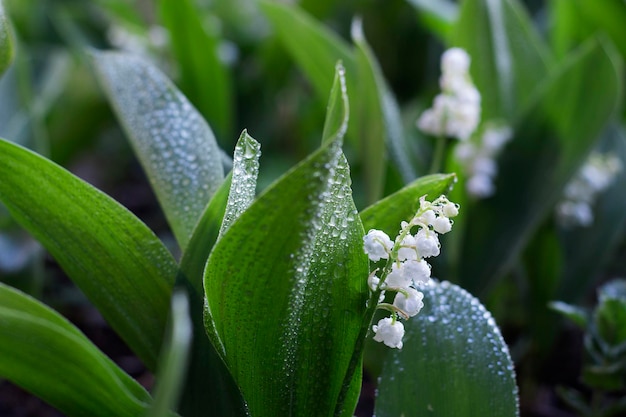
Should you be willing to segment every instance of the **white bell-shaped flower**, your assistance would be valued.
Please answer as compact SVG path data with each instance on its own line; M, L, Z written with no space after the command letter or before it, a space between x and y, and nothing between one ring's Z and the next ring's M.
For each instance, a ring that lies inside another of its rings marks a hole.
M440 246L437 234L435 232L425 229L420 229L415 237L416 243L416 248L419 255L423 258L438 256L440 252Z
M411 285L412 281L411 277L404 272L402 264L399 265L395 263L392 266L392 271L388 274L386 279L384 283L386 288L407 288Z
M432 224L433 228L437 233L442 234L448 233L452 228L452 224L450 220L446 217L444 216L439 216Z
M394 299L393 305L400 310L408 315L406 316L412 317L418 314L424 305L422 299L423 301L424 294L412 288L408 288L402 292L397 293Z
M373 325L371 329L375 332L374 341L382 342L389 347L401 349L403 345L402 339L405 333L404 327L402 323L396 320L394 321L391 317L380 319L377 325Z
M364 237L364 251L368 256L371 261L376 262L382 259L388 259L393 247L393 243L387 234L380 230L372 229Z
M401 246L398 251L398 261L413 260L417 260L418 256L416 250L416 241L414 236L408 234L402 241Z
M431 267L425 260L421 259L422 260L408 260L402 263L399 269L405 278L413 282L418 285L425 284L429 282L431 274Z

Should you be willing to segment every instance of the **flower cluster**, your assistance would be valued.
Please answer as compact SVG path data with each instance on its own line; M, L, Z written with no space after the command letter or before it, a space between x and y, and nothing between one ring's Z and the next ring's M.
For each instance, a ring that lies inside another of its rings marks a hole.
M495 192L494 179L497 174L497 165L495 159L503 147L512 137L512 130L510 127L493 123L486 123L481 135L476 136L470 141L460 143L455 149L455 156L457 160L461 165L467 176L466 187L468 194L476 198L485 198L490 196Z
M424 258L439 256L440 250L438 234L444 234L450 231L453 223L450 219L458 215L458 206L442 195L432 202L426 201L426 196L420 197L420 206L414 217L408 222L402 222L400 232L393 242L384 231L371 229L364 238L364 250L371 261L377 262L384 258L387 262L378 277L379 269L375 269L368 278L368 284L374 296L378 295L378 307L392 312L391 317L384 318L372 327L375 334L374 339L390 347L401 348L404 334L404 326L397 318L407 319L418 314L423 306L423 294L417 289L429 283L431 274L431 267ZM392 304L383 303L387 290L396 293ZM410 233L415 228L419 228L415 234Z
M441 58L441 64L442 74L440 78L440 86L443 92L436 96L433 102L433 106L422 113L417 122L418 128L428 134L435 136L448 136L464 141L468 139L477 127L480 121L481 105L480 107L481 98L480 94L472 82L469 73L470 57L462 48L451 48L444 52Z
M589 226L593 221L593 215L591 207L598 194L608 188L622 168L621 160L616 156L611 154L602 154L595 152L590 155L588 159L577 174L566 186L563 197L556 207L557 220L564 226Z

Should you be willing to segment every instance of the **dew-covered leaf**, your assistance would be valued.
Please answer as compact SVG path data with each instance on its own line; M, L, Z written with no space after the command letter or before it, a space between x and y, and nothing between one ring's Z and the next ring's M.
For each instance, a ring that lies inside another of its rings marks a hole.
M4 9L3 2L0 0L0 77L10 65L14 56L14 41L9 19Z
M180 87L182 91L211 124L219 138L229 135L232 122L231 81L229 72L220 58L220 54L219 19L207 20L193 0L159 0L158 4L161 19L168 30L169 34L170 44L180 71Z
M259 169L260 144L244 130L241 135L234 151L233 161L232 180L224 215L218 238L222 236L228 229L233 222L248 208L255 198L257 181Z
M235 147L232 172L228 175L209 203L196 228L182 257L178 282L188 290L191 315L194 331L191 353L191 363L181 404L181 413L186 416L246 416L245 408L238 389L215 348L206 337L203 318L205 296L202 283L202 275L209 255L220 233L225 233L227 228L249 205L254 199L258 170L259 144L244 131Z
M485 416L514 417L519 415L514 368L508 349L491 315L478 300L459 287L443 281L421 288L424 293L424 307L419 314L404 323L406 332L401 350L394 349L386 355L379 383L374 414L381 417L395 416L414 417L439 416Z
M208 304L207 317L208 332L219 349L243 394L251 416L329 416L346 409L353 410L355 405L345 403L356 399L351 388L344 392L344 387L355 388L354 370L349 371L351 365L360 362L353 356L363 317L367 295L366 281L368 262L361 249L363 229L351 196L348 166L340 147L341 138L335 138L289 172L261 195L231 226L228 231L217 243L209 259L205 273L205 287Z
M98 309L108 322L150 369L154 369L165 329L171 293L178 267L169 252L151 230L131 213L112 199L55 164L17 145L0 139L0 200L6 205L14 219L39 240Z
M149 394L139 384L123 371L86 338L79 330L60 315L31 297L0 283L0 375L38 396L70 417L77 416L121 416L134 417L142 414L151 401Z
M419 207L419 197L426 195L428 200L432 200L447 192L451 187L455 180L455 174L434 174L419 178L407 186L372 205L364 209L360 214L365 230L378 229L383 231L391 236L395 236L400 228L400 222L408 220L413 217Z
M456 25L452 40L453 45L462 47L469 53L472 59L471 69L472 77L481 94L482 114L484 120L503 118L511 120L528 101L534 89L546 77L548 56L547 49L533 26L522 5L516 0L467 0L462 2L459 19Z
M96 52L94 56L94 64L101 83L143 166L181 248L185 248L197 222L214 192L223 181L224 175L220 152L211 129L202 117L168 79L165 75L150 64L135 56L114 52Z

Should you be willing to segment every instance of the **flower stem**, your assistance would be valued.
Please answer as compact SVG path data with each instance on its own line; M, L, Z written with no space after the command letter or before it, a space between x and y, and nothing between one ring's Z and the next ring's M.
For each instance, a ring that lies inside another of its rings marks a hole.
M447 138L443 136L436 137L435 149L434 150L430 168L429 170L429 174L433 174L439 172L442 166L445 153L445 149L447 144Z

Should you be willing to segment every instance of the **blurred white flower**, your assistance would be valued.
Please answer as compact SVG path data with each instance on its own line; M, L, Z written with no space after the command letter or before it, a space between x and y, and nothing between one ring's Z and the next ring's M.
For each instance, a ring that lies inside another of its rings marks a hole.
M576 175L565 187L563 197L556 207L557 222L566 227L573 226L590 226L593 222L593 217L592 206L600 193L609 187L622 168L621 160L616 156L612 154L602 154L593 152Z
M475 198L485 198L495 194L495 186L494 181L498 171L496 158L506 143L512 138L513 132L511 128L496 122L486 122L480 135L475 135L470 141L462 143L456 146L454 153L456 159L467 176L466 187L468 194Z
M440 86L443 92L434 98L432 107L424 111L417 121L418 128L428 134L435 136L446 136L456 138L463 141L468 139L477 127L480 121L481 106L480 106L481 98L480 94L472 82L469 73L470 57L462 48L451 48L444 52L441 59L442 74L440 78Z

